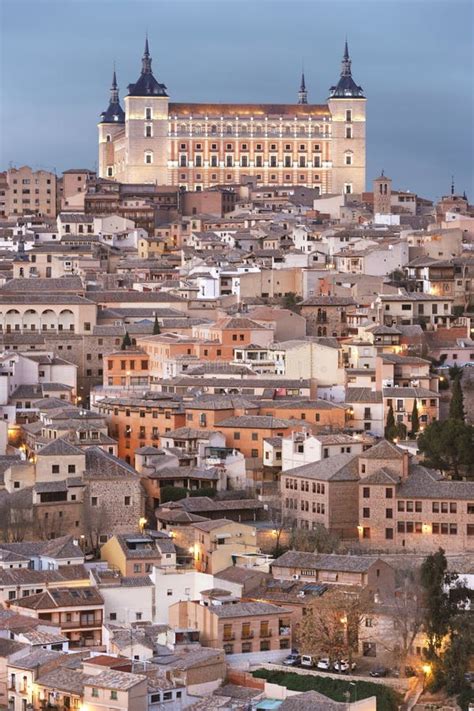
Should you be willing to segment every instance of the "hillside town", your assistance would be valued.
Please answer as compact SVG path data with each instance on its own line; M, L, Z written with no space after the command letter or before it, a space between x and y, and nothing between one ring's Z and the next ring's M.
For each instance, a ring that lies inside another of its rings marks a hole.
M163 77L171 63L152 68L152 43L146 33L140 71L121 97L115 61L110 89L98 122L97 163L83 157L90 168L73 167L79 139L69 121L71 96L52 80L61 56L79 118L88 112L84 89L100 50L126 50L115 22L127 3L107 4L107 33L101 29L102 3L96 2L87 38L81 28L88 9L78 1L65 31L62 3L41 2L46 18L31 37L34 8L3 34L41 57L41 92L60 95L67 145L58 124L56 143L41 146L43 161L61 159L61 171L40 165L29 148L27 166L5 161L0 177L0 710L27 711L474 711L474 206L469 184L443 173L444 195L436 197L428 178L429 166L408 143L403 146L405 185L393 154L400 149L387 121L377 173L366 161L366 94L356 80L362 61L353 62L347 37L323 103L315 103L303 68L293 103L271 103L271 80L262 62L267 103L175 102L185 85L168 89ZM15 89L10 111L23 139L31 129L23 114L42 117L47 102L25 83L24 55L15 49ZM193 55L180 19L174 64L192 75ZM397 93L382 62L367 84ZM81 59L73 73L65 67L75 50L70 26L81 39ZM414 162L423 165L427 194L417 194ZM149 26L158 25L154 3L148 3ZM28 92L31 112L14 102ZM318 70L331 63L321 48ZM91 39L100 26L101 43Z
M398 700L421 691L473 624L469 607L474 577L473 377L474 206L452 187L438 204L394 186L383 173L367 193L320 195L314 188L259 186L251 177L240 184L197 191L117 183L81 169L66 170L61 177L24 167L5 171L1 193L0 598L0 707L11 709L248 709L297 708L296 701L327 709L316 686L294 691L271 681L280 670L346 680L349 695L333 706L357 708L350 695L360 679L386 682ZM441 631L431 628L424 602L430 564L447 598L462 586L465 603ZM472 662L466 644L458 677L468 681Z

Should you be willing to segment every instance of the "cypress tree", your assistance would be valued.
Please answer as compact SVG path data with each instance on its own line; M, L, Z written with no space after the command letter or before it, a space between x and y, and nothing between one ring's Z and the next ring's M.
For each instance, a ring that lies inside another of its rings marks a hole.
M392 405L390 405L387 415L385 430L384 434L386 439L391 441L396 435L396 428L394 414Z
M415 397L411 417L411 437L415 438L419 429L419 419L417 401Z
M452 396L449 409L449 418L461 421L464 421L465 418L463 393L461 383L461 379L459 375L454 378L452 385Z
M131 346L132 344L131 338L130 337L128 331L126 331L121 346L121 350L126 350L126 348Z
M159 335L161 332L160 326L158 320L157 316L155 313L155 317L153 329L153 335Z

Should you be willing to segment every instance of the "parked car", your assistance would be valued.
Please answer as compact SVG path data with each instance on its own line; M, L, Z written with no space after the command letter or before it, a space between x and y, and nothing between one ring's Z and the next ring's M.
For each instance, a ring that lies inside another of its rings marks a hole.
M296 666L300 664L301 662L301 656L300 654L291 652L283 661L283 665L288 666Z
M306 667L306 668L315 666L315 659L313 656L309 655L303 655L302 654L300 663L302 667Z
M355 670L356 665L354 661L351 665L347 659L337 660L333 665L333 669L337 672L346 672Z
M416 671L410 666L406 666L405 669L405 677L411 677L416 676ZM400 670L397 668L393 673L395 677L400 677Z
M319 659L316 665L317 669L324 670L330 670L331 666L330 661L328 658L321 658L323 659Z
M377 666L372 669L368 674L372 677L380 678L378 677L385 677L388 675L389 671L390 670L386 667L382 666Z

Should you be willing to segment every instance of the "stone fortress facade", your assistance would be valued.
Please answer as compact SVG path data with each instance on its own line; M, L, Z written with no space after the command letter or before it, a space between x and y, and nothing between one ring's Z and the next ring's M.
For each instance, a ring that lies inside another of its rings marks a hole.
M330 88L327 104L309 104L303 73L297 104L240 104L174 103L170 101L166 86L157 81L152 72L152 61L147 37L143 56L141 74L135 83L129 85L123 108L120 103L116 76L114 72L109 105L99 122L99 176L123 183L145 183L179 186L189 190L202 190L213 186L239 183L244 176L252 176L259 185L298 185L319 189L320 193L362 193L365 189L366 147L366 101L362 88L353 81L347 41L345 45L340 78L337 84Z

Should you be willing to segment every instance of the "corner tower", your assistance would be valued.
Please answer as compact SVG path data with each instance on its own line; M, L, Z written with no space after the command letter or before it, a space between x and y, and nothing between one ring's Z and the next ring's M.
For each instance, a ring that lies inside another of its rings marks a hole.
M126 127L125 136L126 170L123 182L168 184L168 96L165 85L158 82L152 72L152 60L149 49L148 37L146 39L144 53L142 59L142 67L140 76L135 83L128 86L128 94L125 98Z
M332 176L332 193L362 193L365 189L366 155L366 134L365 130L366 116L366 100L362 88L356 84L352 77L351 66L347 40L346 39L340 77L337 85L330 87L328 105L332 119L332 139L331 144Z
M125 118L125 114L120 104L118 87L115 69L114 68L110 96L109 105L106 111L102 112L100 121L98 125L99 135L99 177L106 178L115 178L116 164L115 145L115 141L124 130Z

